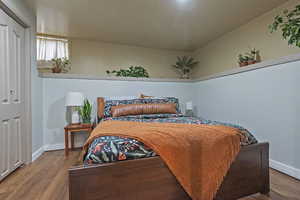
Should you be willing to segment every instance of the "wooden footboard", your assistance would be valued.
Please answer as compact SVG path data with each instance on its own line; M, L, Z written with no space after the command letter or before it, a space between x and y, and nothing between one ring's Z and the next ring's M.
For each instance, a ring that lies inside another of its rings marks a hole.
M70 200L142 200L161 200L186 200L190 199L189 197L165 164L159 157L149 158L95 165L86 167L80 166L69 169L69 188ZM236 160L232 165L221 186L216 196L215 200L231 200L257 193L269 193L269 143L258 143L260 144L250 145L242 148Z

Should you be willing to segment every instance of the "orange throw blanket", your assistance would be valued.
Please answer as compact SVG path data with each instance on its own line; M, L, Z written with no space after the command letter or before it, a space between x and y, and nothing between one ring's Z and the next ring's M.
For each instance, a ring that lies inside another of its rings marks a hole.
M192 199L197 200L213 200L214 197L232 163L236 157L240 149L240 134L238 130L230 127L206 125L167 123L150 123L140 122L118 121L103 121L93 131L84 146L84 152L87 152L88 147L95 138L102 136L118 136L132 138L142 142L159 154L162 159L166 164L182 186Z

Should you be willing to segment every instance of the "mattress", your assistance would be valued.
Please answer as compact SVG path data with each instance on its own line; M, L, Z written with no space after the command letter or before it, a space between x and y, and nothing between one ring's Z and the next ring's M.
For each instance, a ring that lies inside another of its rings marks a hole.
M142 143L134 139L112 136L103 136L98 138L97 138L91 143L85 156L84 157L84 163L85 165L105 163L143 158L152 157L157 155L154 151ZM130 121L143 122L173 123L196 124L219 125L229 126L236 128L245 136L241 138L241 146L249 145L257 143L256 138L246 129L238 125L233 124L214 121L196 117L188 117L181 114L154 114L152 115L139 115L120 117L111 117L105 118L101 121L110 120Z

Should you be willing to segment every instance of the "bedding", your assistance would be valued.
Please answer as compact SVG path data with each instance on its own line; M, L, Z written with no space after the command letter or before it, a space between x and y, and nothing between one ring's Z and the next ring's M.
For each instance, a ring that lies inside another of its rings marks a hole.
M153 150L145 145L141 142L134 139L124 137L114 136L102 136L95 139L90 145L84 158L84 164L95 164L134 159L152 157L157 155ZM218 125L228 126L239 129L243 136L241 139L240 144L243 146L257 143L257 141L253 135L248 131L242 127L237 125L209 120L203 118L191 117L187 117L182 114L150 114L148 115L136 115L132 116L112 117L105 118L101 121L115 120L120 121L151 122L172 123L195 124Z
M118 136L128 138L132 138L142 142L159 154L162 159L192 199L199 200L212 200L223 180L232 163L239 152L240 148L240 142L243 137L243 133L238 129L229 126L217 125L213 126L205 124L199 125L195 124L173 123L160 123L131 121L111 120L107 120L100 123L93 131L84 146L86 152L88 147L94 139L103 136Z

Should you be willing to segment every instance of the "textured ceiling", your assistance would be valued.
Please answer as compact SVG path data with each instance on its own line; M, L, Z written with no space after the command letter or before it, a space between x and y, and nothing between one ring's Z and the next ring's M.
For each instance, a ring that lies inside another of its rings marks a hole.
M215 39L225 33L278 6L288 0L26 0L29 5L37 13L38 32L42 33L66 36L70 37L77 38L132 45L156 48L179 50L194 50Z

